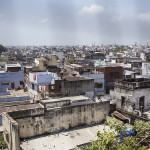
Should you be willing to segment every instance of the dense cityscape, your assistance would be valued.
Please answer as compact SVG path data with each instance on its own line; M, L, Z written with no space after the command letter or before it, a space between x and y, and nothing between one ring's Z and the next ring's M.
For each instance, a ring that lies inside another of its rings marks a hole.
M144 46L135 43L132 45L105 45L97 46L93 44L92 45L64 46L17 46L5 47L1 44L0 71L0 109L1 115L0 119L1 131L1 136L7 143L8 147L17 150L20 146L24 149L37 148L34 140L30 139L32 137L37 137L36 142L41 141L43 137L38 138L39 135L47 134L51 135L49 139L54 140L62 140L64 137L55 138L50 134L58 132L63 135L68 136L74 140L74 144L70 144L67 148L66 144L64 149L71 149L88 142L96 138L96 132L99 125L99 130L105 127L103 124L99 124L105 119L113 116L122 121L129 124L136 120L143 120L148 121L150 118L150 104L149 100L150 80L150 48L148 44ZM66 134L64 131L75 128L80 139L80 132L86 132L86 127L93 125L93 127L89 127L88 131L90 134L87 138L82 135L84 140L76 141L74 132L70 131ZM42 146L48 149L53 149L55 145L57 150L62 148L61 146L57 147L55 142L44 146L43 142L39 146L42 150ZM79 130L80 126L86 126Z
M48 0L0 0L0 150L150 150L150 40L150 1L132 0L128 0L124 1L120 0Z

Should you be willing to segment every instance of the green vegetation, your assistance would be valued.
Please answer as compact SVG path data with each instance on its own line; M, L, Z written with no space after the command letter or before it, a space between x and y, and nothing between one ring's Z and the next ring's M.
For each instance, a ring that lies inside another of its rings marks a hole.
M136 133L135 136L127 136L122 140L121 141L120 136L121 132L124 136L126 134L121 130L123 129L127 131L127 127L125 126L123 122L116 120L118 119L112 118L114 119L109 119L107 123L112 130L106 131L104 129L104 133L97 132L97 140L93 141L91 146L82 147L80 150L150 150L150 122L138 121L136 121L132 127L132 130Z
M78 63L75 59L72 58L67 60L70 64L77 64Z
M6 52L7 50L7 48L0 44L0 55L2 52Z
M119 46L115 48L114 52L127 51L126 47L125 49L124 46Z
M5 62L6 60L6 58L2 57L0 57L0 62Z
M7 143L4 141L0 141L0 149L3 149L1 148L6 149L7 147Z
M43 56L44 59L48 60L49 59L48 55Z

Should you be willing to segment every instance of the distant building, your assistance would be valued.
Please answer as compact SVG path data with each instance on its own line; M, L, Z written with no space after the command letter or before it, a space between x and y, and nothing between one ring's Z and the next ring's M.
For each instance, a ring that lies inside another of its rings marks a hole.
M103 95L105 93L104 88L105 87L104 84L104 73L100 72L102 73L97 73L93 74L95 73L87 74L83 74L80 76L87 77L93 79L94 79L94 95L97 95L95 96L99 95Z
M53 84L55 84L55 80L59 80L60 79L57 75L57 74L50 72L36 72L32 73L29 73L29 88L28 86L29 92L31 97L36 99L41 97L41 95L44 99L45 97L45 89L47 84L55 85Z
M106 94L109 94L111 89L114 89L114 82L118 79L122 79L123 75L123 68L120 66L97 66L96 69L97 72L102 72L104 73L104 77L105 85Z
M143 62L142 65L142 75L150 75L150 63L148 62Z
M8 69L8 65L7 64L7 69L10 70L13 72L1 71L0 74L0 91L6 91L6 89L10 89L8 90L18 88L23 88L24 86L24 74L23 67L21 71L19 71L20 69L18 70L19 67L17 67L14 65L11 66L11 68L9 64L9 69Z
M94 94L94 79L88 78L87 77L75 76L67 75L69 76L65 76L61 82L61 91L62 95L79 95L83 94L81 95L86 94L88 96L92 97Z

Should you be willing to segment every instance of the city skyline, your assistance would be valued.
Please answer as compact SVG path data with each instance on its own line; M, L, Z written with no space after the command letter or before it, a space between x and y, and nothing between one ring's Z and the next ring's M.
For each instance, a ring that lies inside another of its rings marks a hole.
M62 0L64 1L56 0L9 0L0 0L0 44L7 45L77 45L81 44L86 45L94 43L97 45L104 44L111 44L115 43L120 44L129 44L137 42L137 43L146 44L150 38L150 11L149 6L150 2L147 0L143 2L139 0L127 0L125 1L117 0Z

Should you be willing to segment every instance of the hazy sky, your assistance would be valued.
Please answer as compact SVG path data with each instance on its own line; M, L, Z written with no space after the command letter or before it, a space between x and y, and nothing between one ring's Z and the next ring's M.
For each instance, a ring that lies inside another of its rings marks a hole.
M54 45L89 44L93 44L95 41L95 44L110 44L114 43L121 44L130 44L135 42L144 44L150 40L150 0L0 0L0 44L7 45Z

